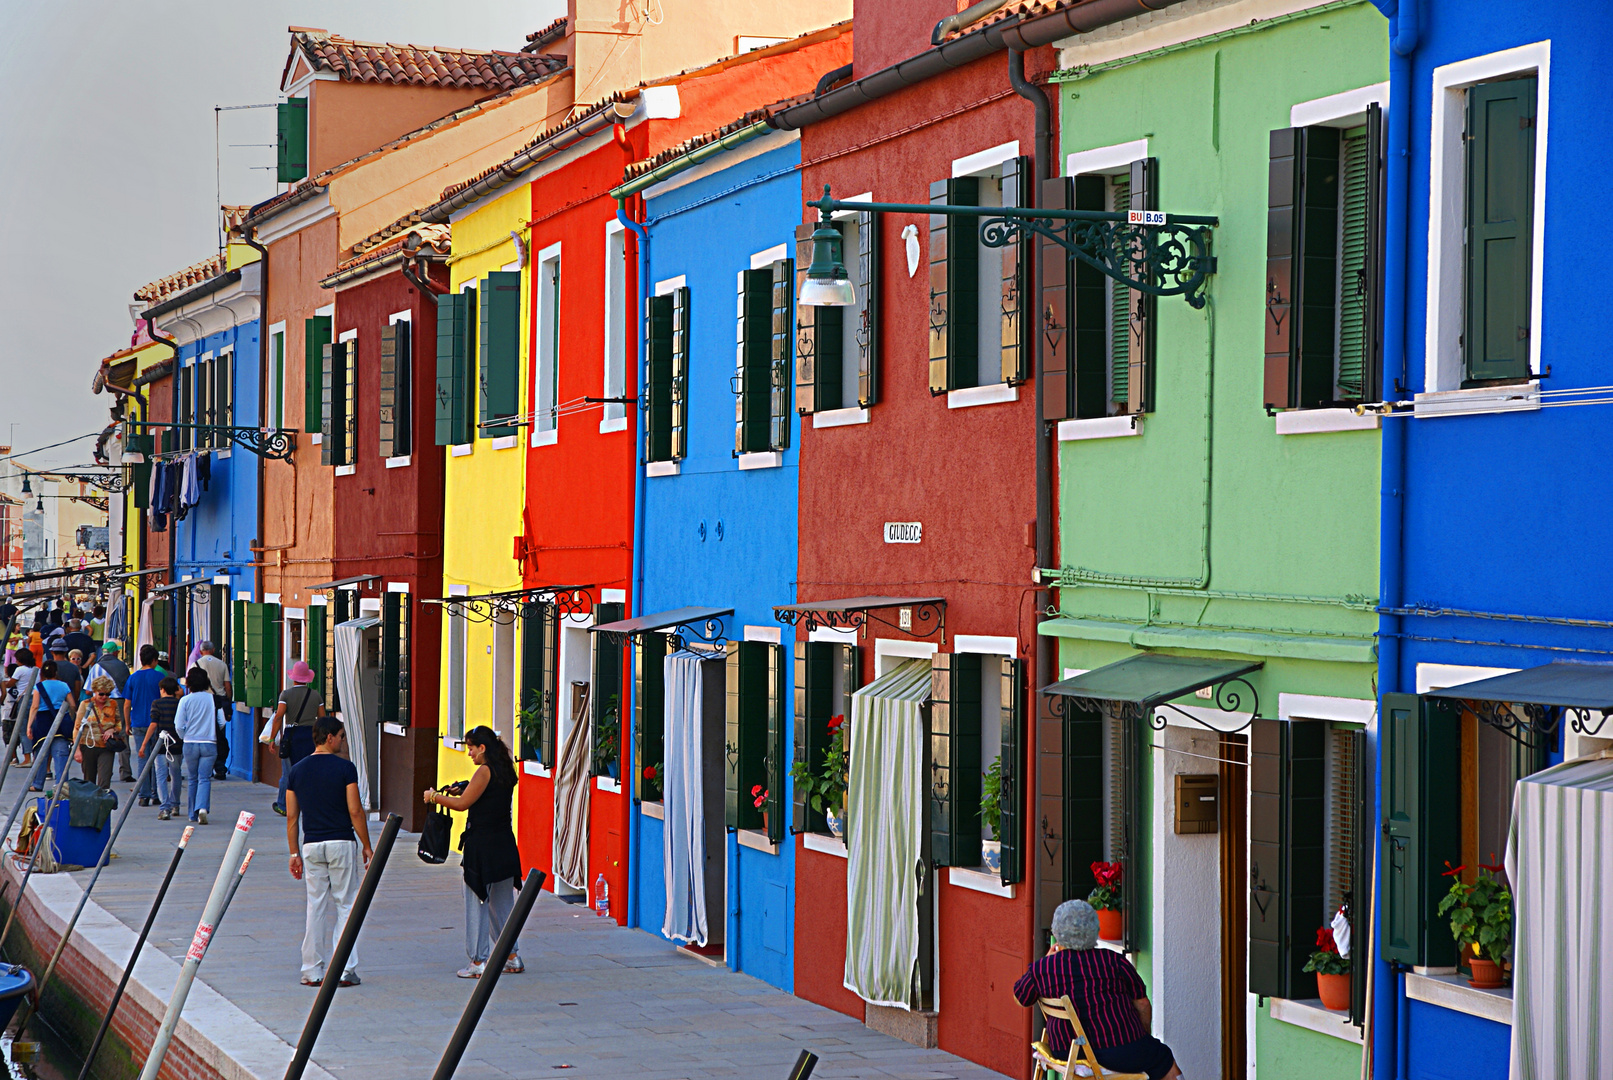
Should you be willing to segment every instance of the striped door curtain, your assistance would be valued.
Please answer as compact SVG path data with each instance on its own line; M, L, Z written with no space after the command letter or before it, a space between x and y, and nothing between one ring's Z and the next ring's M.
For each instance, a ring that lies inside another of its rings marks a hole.
M846 796L847 894L847 939L844 986L872 1004L910 1009L919 947L918 901L922 829L924 722L922 706L930 697L931 675L928 660L906 660L854 693L849 738L849 778Z
M1513 883L1515 924L1513 1016L1510 1077L1514 1080L1551 1080L1572 1077L1588 1080L1613 1080L1613 967L1608 964L1607 942L1613 927L1613 787L1613 758L1573 761L1527 777L1516 785L1506 861L1507 878Z
M575 701L570 728L561 749L559 762L555 774L555 813L554 868L557 878L573 888L590 891L587 875L588 820L592 780L588 772L590 748L593 744L588 693L584 693Z

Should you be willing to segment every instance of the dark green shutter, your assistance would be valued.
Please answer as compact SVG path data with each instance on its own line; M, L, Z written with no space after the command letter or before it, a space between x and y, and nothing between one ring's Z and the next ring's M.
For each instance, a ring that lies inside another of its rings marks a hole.
M687 377L689 361L691 322L691 295L688 287L679 287L672 295L669 395L669 452L672 460L682 460L687 454Z
M768 389L768 447L775 451L789 448L791 432L792 343L794 335L794 260L786 259L771 263L770 362Z
M1029 378L1032 343L1026 332L1033 321L1024 317L1024 294L1029 281L1029 261L1034 251L1033 243L1022 233L1019 240L999 250L1001 267L1000 304L1000 366L1001 382L1018 386ZM1006 207L1031 206L1034 180L1030 158L1016 157L1004 163L1001 184L1001 204Z
M1003 657L1000 662L1001 720L1000 758L1002 775L1000 809L1000 825L996 838L1001 846L1000 877L1005 886L1024 880L1024 849L1023 808L1025 795L1024 776L1024 754L1025 740L1023 703L1024 695L1024 662L1019 658Z
M1468 90L1466 143L1467 155L1467 204L1466 316L1463 341L1468 380L1528 379L1531 327L1530 290L1537 79L1532 77L1477 85Z
M930 215L929 258L930 283L929 336L930 390L933 395L976 385L978 368L978 244L973 230L975 219L971 217L950 218L945 215ZM974 205L978 204L978 179L966 177L935 181L930 186L930 204Z
M153 457L155 453L155 440L152 434L131 433L126 438L124 455L139 454L143 460L133 466L131 481L135 508L142 510L149 509L150 481Z
M772 336L771 296L772 274L770 270L742 270L738 275L736 371L733 388L735 395L735 455L768 450Z
M836 646L828 642L797 641L794 645L795 760L802 762L814 776L820 771L829 739L828 722L834 705L833 694L836 654ZM797 784L794 791L793 826L796 832L823 832L826 828L823 814L812 808L801 786Z
M784 699L786 674L782 644L766 644L766 708L767 742L766 782L768 795L766 805L768 813L767 828L769 840L774 844L780 843L785 835L786 799L790 760L788 711Z
M231 658L232 697L235 702L247 702L248 660L249 654L245 624L247 601L235 601L232 608L233 640L235 644Z
M436 389L435 394L435 446L463 445L471 440L467 430L466 391L465 385L468 361L466 350L470 312L469 297L465 292L438 295L437 303Z
M556 610L552 604L532 603L524 606L521 612L521 645L520 754L521 760L545 761L546 732L550 722L553 697L552 669L547 662L552 653L549 648L550 625L556 618Z
M667 638L661 633L644 633L634 638L634 654L635 660L633 790L635 799L643 801L648 787L654 787L650 794L653 802L664 796L665 659L667 654ZM647 784L644 775L645 767L654 765L657 769L657 777L652 786Z
M1264 387L1263 402L1267 409L1315 407L1330 404L1335 396L1336 319L1339 290L1339 223L1341 188L1341 132L1327 127L1281 129L1271 132L1268 183L1267 266Z
M670 294L650 297L646 314L646 354L645 395L647 400L643 410L645 430L645 457L648 462L668 461L673 459L671 434L672 416L672 334L674 299Z
M621 701L624 686L621 668L622 649L618 643L600 634L590 634L592 651L590 703L593 721L593 740L590 775L603 773L610 758L604 756L604 740L614 727L616 737L616 759L619 763L626 757L621 753L622 718ZM622 619L623 604L613 602L596 604L593 610L595 627Z
M1370 273L1370 199L1375 157L1366 125L1344 132L1340 143L1339 182L1338 335L1337 400L1353 403L1364 400L1369 349Z
M936 653L932 658L930 725L930 775L927 779L930 804L931 854L935 866L975 867L981 864L980 804L981 800L981 663L978 654Z
M239 623L240 629L241 674L246 688L239 700L252 707L273 708L277 702L280 689L280 606L275 604L243 603Z
M1042 335L1042 420L1062 420L1072 416L1072 389L1074 325L1072 278L1078 264L1062 246L1042 237L1037 237L1040 267L1040 299L1037 332ZM1074 209L1075 178L1061 177L1042 181L1040 205L1049 209Z
M399 703L400 658L406 645L403 639L403 613L408 601L408 594L389 591L382 596L382 621L381 662L382 668L380 714L382 723L398 723Z
M306 609L305 632L305 656L315 676L312 684L321 695L325 695L326 677L325 657L327 637L327 623L329 610L327 605L310 603ZM334 708L333 704L327 702L328 708Z
M735 829L756 829L762 825L762 808L756 807L752 789L759 784L766 785L768 664L767 642L728 642L726 657L726 701L724 753L725 825Z
M1461 851L1460 782L1460 708L1447 699L1423 699L1407 694L1383 695L1382 840L1380 874L1382 896L1381 955L1385 961L1413 966L1452 967L1458 958L1448 921L1437 914L1437 904L1446 890L1445 863L1459 866Z
M1355 730L1348 733L1351 758L1354 770L1352 790L1354 797L1353 805L1348 808L1352 818L1352 835L1355 841L1354 850L1350 853L1352 861L1350 913L1352 935L1351 970L1359 976L1352 979L1351 1022L1359 1026L1365 1023L1367 973L1371 958L1367 944L1372 940L1373 908L1372 898L1373 808L1373 767L1370 758L1366 730Z
M305 403L304 430L310 433L323 431L322 423L323 363L325 348L332 340L332 318L328 316L316 316L305 320L305 342L304 353L305 375Z
M519 411L520 272L500 271L487 274L478 291L480 315L479 352L479 432L481 439L514 435L518 429L512 424L499 424L495 421L514 418Z
M1317 931L1332 915L1324 912L1324 829L1327 790L1324 780L1325 724L1318 722L1290 722L1257 718L1250 729L1249 820L1249 992L1264 996L1305 999L1316 997L1315 976L1302 972Z
M858 404L867 409L878 402L880 379L880 348L879 337L881 310L882 253L880 244L881 214L870 211L858 211L855 218L858 241L858 260L855 274L860 306L856 336L858 351Z
M1154 406L1154 359L1157 298L1146 293L1116 289L1128 293L1125 369L1126 411L1131 414L1151 412ZM1132 210L1158 210L1158 159L1151 157L1131 162L1127 194ZM1137 279L1146 270L1137 266L1132 274Z
M1083 419L1109 415L1111 400L1126 402L1128 321L1126 314L1130 291L1085 262L1068 257L1066 270L1070 283L1070 416ZM1101 174L1073 177L1070 183L1071 205L1073 209L1108 211L1111 181ZM1117 185L1116 197L1121 198L1119 190L1129 186L1129 179L1125 185ZM1113 394L1109 390L1113 372Z
M277 105L277 174L276 179L278 183L292 183L305 177L308 172L308 102L306 98L292 98Z
M412 323L405 321L388 325L381 332L379 415L380 456L384 459L410 454L412 448L412 362Z
M1085 899L1096 883L1091 870L1091 863L1105 860L1105 809L1112 800L1110 776L1105 768L1104 746L1107 722L1100 712L1083 708L1076 698L1064 698L1063 766L1062 783L1064 794L1062 811L1064 840L1061 851L1064 862L1062 899Z

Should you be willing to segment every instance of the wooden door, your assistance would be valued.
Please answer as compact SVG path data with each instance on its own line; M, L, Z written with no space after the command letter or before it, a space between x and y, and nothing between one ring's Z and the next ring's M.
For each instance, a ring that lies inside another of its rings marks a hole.
M1219 755L1220 816L1219 829L1221 878L1222 1026L1222 1080L1244 1080L1246 1075L1247 987L1247 843L1248 737L1242 734L1222 734Z

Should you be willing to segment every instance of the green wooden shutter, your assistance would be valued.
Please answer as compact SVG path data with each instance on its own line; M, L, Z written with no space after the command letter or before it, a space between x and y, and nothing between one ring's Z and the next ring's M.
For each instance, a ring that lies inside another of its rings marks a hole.
M833 693L837 645L827 642L798 641L794 644L795 760L802 762L814 776L820 771L829 740L828 721L834 705ZM801 787L797 785L794 792L793 825L795 832L822 832L826 830L824 815L812 808Z
M621 762L625 756L621 753L621 702L623 687L620 645L599 634L590 634L592 651L590 703L593 720L593 740L590 775L598 775L604 772L609 761ZM613 602L596 604L593 610L595 627L622 619L623 604ZM613 733L615 737L614 757L605 744Z
M669 390L670 403L669 418L669 450L672 460L682 460L687 454L687 377L689 361L691 322L691 295L688 287L680 287L672 294L672 312Z
M403 610L408 600L408 594L389 591L382 596L382 628L381 657L382 667L380 716L383 723L397 723L399 708L399 680L401 675L400 660L406 644L402 639L402 624Z
M931 215L929 220L930 312L930 388L933 396L977 384L978 364L978 244L973 230L974 218L951 219L945 215ZM978 204L978 179L968 177L934 181L930 187L930 204L973 205Z
M313 685L323 697L326 692L326 672L325 657L327 637L328 605L310 603L306 609L305 630L305 655L314 675ZM334 708L333 704L327 702L327 708Z
M246 688L240 700L251 707L272 708L277 702L280 689L280 604L244 603L240 622L241 630L242 674Z
M1531 265L1537 78L1531 77L1477 85L1468 90L1466 143L1467 155L1467 204L1466 315L1463 340L1467 379L1477 382L1496 379L1525 379L1529 377Z
M779 844L785 836L786 808L790 805L786 797L790 761L788 712L785 702L786 671L782 644L766 643L765 647L766 659L766 697L767 759L765 772L768 796L766 803L768 813L767 830L770 843Z
M1352 945L1352 968L1360 977L1352 979L1351 1022L1359 1026L1364 1025L1366 1010L1367 965L1372 961L1366 945L1372 940L1374 906L1372 900L1373 807L1374 799L1373 782L1374 770L1370 760L1366 730L1356 730L1348 733L1352 763L1354 768L1353 786L1354 804L1350 807L1353 839L1350 909L1353 942L1360 942L1359 946Z
M549 694L545 665L545 624L553 607L547 604L531 603L523 606L521 613L521 653L520 734L519 757L523 760L542 761L542 747L544 743L545 704Z
M466 347L469 312L468 295L464 292L438 295L437 301L436 389L435 394L435 445L443 446L464 444L469 441L466 431L464 401L466 396L464 384L467 365Z
M1072 257L1065 258L1069 280L1071 395L1068 415L1079 418L1108 416L1111 400L1126 401L1126 308L1129 291L1105 276L1100 270ZM1070 202L1073 209L1105 211L1109 210L1110 180L1103 175L1076 176L1070 180ZM1116 383L1112 396L1109 391L1112 371Z
M633 790L635 799L642 801L647 797L658 802L664 797L665 660L667 653L667 638L661 633L644 633L634 638L634 654L635 660ZM658 772L654 781L647 781L644 774L647 766L654 766Z
M1072 415L1073 326L1074 318L1070 277L1077 264L1062 246L1044 238L1037 237L1040 267L1040 311L1037 330L1042 336L1042 420L1064 420ZM1052 209L1074 209L1074 179L1066 176L1042 181L1040 203L1042 207Z
M647 462L672 461L672 334L674 298L671 294L650 297L646 313L646 368L644 381L646 401L643 411L645 430L645 458Z
M1341 132L1328 127L1282 129L1271 132L1268 180L1267 271L1265 338L1264 404L1267 409L1319 407L1335 399L1337 301L1339 296L1339 223L1341 192Z
M308 172L308 102L306 98L291 98L277 105L277 154L276 179L278 183L292 183L305 177Z
M517 428L512 424L497 424L498 420L513 419L519 411L519 373L520 271L500 271L487 274L478 291L480 322L478 339L479 351L479 434L481 438L495 438L516 434Z
M1338 358L1335 399L1354 403L1366 400L1370 297L1369 195L1372 185L1374 156L1365 125L1344 132L1340 144L1338 331Z
M316 316L305 320L305 343L304 348L305 384L304 432L323 432L322 417L323 359L326 345L332 341L332 318L328 316Z
M1063 899L1085 899L1096 883L1090 867L1092 863L1106 860L1105 812L1111 800L1111 777L1105 767L1104 747L1107 722L1100 712L1082 708L1077 699L1064 698L1062 787L1064 792L1061 824L1065 841L1058 850L1063 859Z
M235 644L231 657L232 697L234 701L246 703L247 699L248 650L246 645L245 615L248 601L235 601L232 607L233 640Z
M772 275L770 270L741 270L738 274L736 371L733 383L735 398L735 455L768 450L769 394L771 371L771 289Z
M771 299L770 363L768 383L768 447L775 451L789 448L791 432L792 343L794 336L793 320L794 308L793 295L794 259L773 261L770 268L771 276L770 293Z
M1451 967L1457 963L1456 949L1447 920L1437 914L1437 905L1445 889L1444 864L1459 865L1461 852L1460 783L1460 707L1447 699L1423 699L1407 694L1383 695L1382 843L1380 865L1383 917L1379 937L1383 960L1416 966Z
M1000 877L1005 886L1024 880L1024 845L1023 811L1025 792L1023 699L1025 688L1023 659L1005 656L1000 662L1001 722L1000 758L1002 775L999 830L996 838L1001 846Z
M1034 250L1032 242L1023 232L1018 241L999 250L1001 269L1000 304L1000 372L1003 383L1019 386L1029 378L1032 340L1026 335L1032 321L1023 316L1025 290L1029 280L1029 261ZM1018 156L1004 163L1001 184L1001 202L1004 207L1033 206L1034 183L1031 159Z
M1157 298L1148 294L1125 290L1129 293L1126 368L1126 412L1135 414L1153 411L1155 334ZM1158 159L1150 157L1130 164L1128 192L1131 210L1158 210ZM1143 272L1139 267L1133 276Z
M1331 913L1324 913L1324 836L1327 792L1324 767L1326 725L1318 722L1291 722L1256 718L1250 731L1249 828L1250 897L1249 902L1249 992L1264 996L1304 999L1316 997L1315 975L1303 972L1317 929L1325 924Z
M398 417L399 361L400 341L408 342L408 324L401 324L404 328L400 334L400 324L392 323L381 329L380 337L380 359L378 409L379 456L384 460L398 455L396 422Z
M726 656L726 701L724 753L725 823L731 829L756 829L762 824L762 810L754 805L753 787L766 784L768 663L766 642L728 642Z
M150 484L152 461L155 451L155 439L151 433L131 433L126 436L125 447L125 459L132 454L139 454L142 460L133 466L131 481L135 508L142 510L149 509Z
M160 594L151 607L152 641L160 651L171 651L171 598L169 594ZM174 662L170 653L169 665L174 667Z
M858 211L855 218L858 241L858 260L855 272L860 305L856 335L858 351L858 401L861 408L869 408L879 401L880 375L880 341L882 259L880 238L882 217L878 212ZM844 364L842 360L842 379L844 375Z
M932 658L932 686L930 716L930 775L927 779L930 803L931 853L934 865L973 867L981 864L980 802L981 798L981 663L977 654L935 654Z

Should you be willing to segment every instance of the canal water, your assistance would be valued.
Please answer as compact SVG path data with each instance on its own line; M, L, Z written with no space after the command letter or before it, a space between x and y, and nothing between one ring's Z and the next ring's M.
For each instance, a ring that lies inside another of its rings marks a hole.
M0 1038L0 1054L4 1057L0 1067L0 1080L77 1080L83 1063L47 1025L35 1019L30 1021L26 1032L15 1038L9 1035ZM38 1047L36 1051L30 1052L31 1045Z

